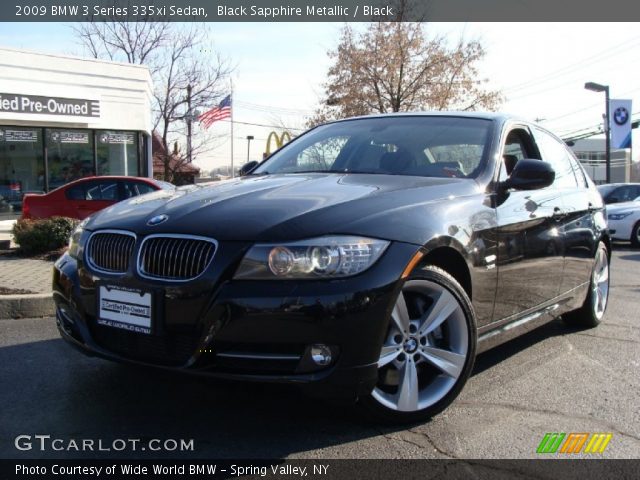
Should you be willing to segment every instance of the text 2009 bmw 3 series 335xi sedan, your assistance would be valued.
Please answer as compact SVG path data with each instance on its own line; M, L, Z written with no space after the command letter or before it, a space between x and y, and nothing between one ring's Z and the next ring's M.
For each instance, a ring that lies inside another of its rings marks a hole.
M573 324L594 328L602 319L608 300L610 250L602 199L576 159L560 139L534 124L495 114L388 114L344 120L316 127L291 142L240 178L185 190L155 192L121 202L87 219L74 233L68 252L55 263L54 290L59 330L63 338L86 353L111 359L228 378L296 383L313 393L358 401L381 419L393 421L414 421L430 417L452 403L469 376L476 354L559 316Z

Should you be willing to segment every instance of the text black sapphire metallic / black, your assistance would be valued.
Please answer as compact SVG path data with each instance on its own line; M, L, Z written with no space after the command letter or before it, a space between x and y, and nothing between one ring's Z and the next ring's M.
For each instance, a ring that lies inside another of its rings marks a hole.
M73 234L68 251L53 269L58 330L66 341L83 352L108 359L231 379L293 383L313 394L356 401L383 420L414 421L427 418L446 408L464 387L477 354L560 316L571 325L595 327L603 320L608 301L610 245L602 198L566 144L537 124L498 114L462 113L419 113L382 115L343 120L316 127L293 140L263 162L245 165L242 177L186 189L158 191L126 200L88 218Z

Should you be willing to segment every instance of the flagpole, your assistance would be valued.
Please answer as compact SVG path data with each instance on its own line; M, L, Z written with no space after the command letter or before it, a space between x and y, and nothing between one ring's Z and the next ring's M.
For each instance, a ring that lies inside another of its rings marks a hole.
M231 80L231 89L230 98L231 102L230 109L230 123L231 145L231 178L235 178L234 167L234 151L233 147L234 141L234 127L233 129L234 123L233 119L234 113L234 107L233 88L233 84Z

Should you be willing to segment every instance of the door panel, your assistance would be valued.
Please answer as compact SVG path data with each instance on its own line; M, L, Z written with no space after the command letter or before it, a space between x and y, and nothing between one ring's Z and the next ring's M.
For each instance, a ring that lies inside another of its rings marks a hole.
M563 235L555 216L561 208L561 199L556 192L550 189L544 189L539 191L517 191L509 192L497 208L498 230L498 289L494 313L494 321L519 313L536 306L558 295L561 283L563 264Z
M494 322L523 312L557 296L560 290L562 276L564 243L562 229L559 223L563 210L562 198L555 189L550 187L542 190L498 192L496 199L498 250L497 256L498 280L497 293L493 318ZM499 178L502 182L508 177L516 163L524 158L540 159L540 153L527 127L519 127L513 129L507 136L503 151L503 161Z
M96 212L116 203L119 199L118 186L116 180L93 180L91 181L83 182L67 190L67 201L73 217L83 219Z
M600 202L595 200L590 194L585 174L575 157L571 154L569 159L575 174L578 185L577 189L566 191L563 198L567 217L564 225L565 233L565 262L561 289L563 293L590 281L590 277L593 266L595 253L598 241L594 219L594 212L599 206Z
M565 293L589 281L597 241L594 226L588 192L588 185L583 171L567 146L560 140L545 131L536 128L533 133L541 151L543 159L551 164L556 172L554 187L562 197L563 213L560 223L565 241L564 265L560 289L560 293Z

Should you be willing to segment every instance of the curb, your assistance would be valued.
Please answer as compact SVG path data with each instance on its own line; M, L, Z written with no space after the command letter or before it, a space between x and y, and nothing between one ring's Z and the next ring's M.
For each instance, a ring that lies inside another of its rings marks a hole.
M45 293L41 294L13 295L0 295L0 320L53 316L55 313L55 305L51 293Z

